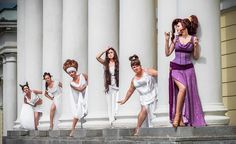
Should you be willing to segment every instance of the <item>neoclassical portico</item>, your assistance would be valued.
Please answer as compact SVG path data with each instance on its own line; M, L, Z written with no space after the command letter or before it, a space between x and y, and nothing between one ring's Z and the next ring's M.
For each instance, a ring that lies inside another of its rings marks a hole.
M29 81L31 87L37 89L43 89L42 75L44 71L49 71L57 79L63 82L63 96L62 111L60 119L59 129L68 129L71 125L72 116L68 99L70 78L62 69L63 62L67 59L76 59L79 63L79 72L87 73L89 77L89 113L87 117L87 121L84 125L85 128L103 128L110 127L108 120L107 107L103 84L103 68L96 60L96 54L108 46L113 46L119 52L120 66L120 98L124 97L130 83L133 73L130 67L128 57L133 54L139 54L143 67L157 67L159 75L158 80L159 100L157 109L155 113L158 117L153 121L154 127L165 126L169 126L168 113L168 86L169 62L173 57L165 57L164 50L164 31L171 31L171 23L173 19L179 17L183 18L193 14L198 16L200 24L199 35L201 50L201 56L199 60L195 62L195 68L197 76L199 92L205 115L206 120L209 125L228 125L229 119L225 115L226 109L223 105L221 95L220 44L220 8L220 0L181 0L177 1L169 0L103 0L99 1L93 0L46 0L42 1L36 0L17 0L18 9L17 16L18 21L17 34L17 82L10 85L16 89L18 84ZM135 92L131 99L124 105L119 107L117 118L113 126L118 127L135 127L137 120L137 116L140 106L138 95ZM17 104L17 110L13 111L13 118L6 117L7 120L12 122L12 125L3 125L8 129L12 129L14 121L16 120L15 129L19 123L17 122L23 100L21 91L18 87L17 96L9 91L6 95L10 94ZM49 122L49 102L44 98L45 114L41 120L41 129L47 129ZM10 103L4 103L4 108L10 106ZM4 110L4 115L8 112Z

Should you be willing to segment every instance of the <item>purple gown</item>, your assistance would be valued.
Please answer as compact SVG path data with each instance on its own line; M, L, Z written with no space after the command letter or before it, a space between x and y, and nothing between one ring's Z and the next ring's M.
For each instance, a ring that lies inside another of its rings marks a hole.
M174 60L170 62L170 68L171 66L169 81L169 114L171 123L172 123L175 116L175 112L177 99L178 89L177 85L173 81L176 80L183 84L186 88L186 91L184 103L182 111L182 117L183 121L186 125L191 126L197 127L204 126L206 125L200 99L199 97L196 78L194 67L191 60L191 54L193 50L194 47L193 42L193 36L192 36L190 41L186 44L181 44L178 37L176 37L175 50L175 56Z

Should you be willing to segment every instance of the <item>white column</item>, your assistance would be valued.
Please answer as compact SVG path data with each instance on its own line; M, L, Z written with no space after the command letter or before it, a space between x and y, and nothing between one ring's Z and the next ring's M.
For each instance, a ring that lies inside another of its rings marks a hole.
M24 63L25 61L24 65L25 71L24 69L25 76L25 80L29 82L29 84L30 88L35 89L41 89L42 75L42 26L43 28L42 9L43 1L39 0L25 0L25 7L24 5L25 10L24 21L25 25L24 32L24 58L25 56Z
M19 119L22 105L23 101L23 95L21 87L18 85L25 83L25 54L24 47L25 31L25 27L24 23L25 19L25 0L17 0L17 119L16 119L14 128L16 128L16 129L20 127L20 124Z
M158 0L157 7L157 12L158 24L157 22L158 28L157 26L158 32L158 74L159 72L158 81L158 103L157 108L154 114L158 116L157 117L154 121L153 119L153 124L155 127L160 126L166 126L170 125L169 120L169 91L168 87L169 83L169 63L172 58L174 57L173 53L171 57L166 57L165 54L165 47L164 32L168 32L171 31L171 26L172 22L176 17L177 19L177 7L178 1L166 0Z
M205 118L208 125L225 125L229 123L229 118L224 115L227 110L222 103L221 90L221 66L220 43L220 0L207 0L209 1L201 0L196 1L194 0L179 0L178 6L179 12L179 16L183 17L187 17L192 14L196 15L198 17L200 26L197 36L199 37L200 43L201 55L200 59L196 61L195 66L196 73L197 77L199 93L205 114Z
M3 136L6 136L7 134L7 130L9 130L13 129L14 123L14 122L16 119L17 104L16 99L17 101L16 93L17 95L16 82L16 53L10 53L8 54L4 54L3 57Z
M88 37L88 1L86 0L63 0L63 11L62 34L63 32L62 39L62 66L66 59L74 59L78 61L79 65L79 73L87 73L87 69L88 61L87 57ZM63 129L66 128L71 128L72 113L71 110L70 106L69 95L70 84L71 79L68 74L66 74L63 70L62 75L63 88L62 105L62 113L60 119L61 125L60 123L59 128Z
M86 117L87 121L84 126L87 128L108 127L110 126L108 120L108 114L107 103L104 91L104 71L103 67L96 59L96 55L107 47L111 46L117 49L118 47L118 17L119 19L118 12L118 0L99 0L101 1L94 0L90 0L88 5L89 7L89 36L88 55L89 61L88 65L89 87L88 105L89 109L88 116Z
M44 0L43 3L43 66L42 64L43 69L43 73L46 72L50 72L53 77L52 78L52 79L61 81L62 63L61 59L62 41L62 0ZM53 102L44 96L43 97L43 108L44 106L43 116L41 119L41 123L40 127L44 129L48 129L49 127L50 115L50 108L52 103ZM45 90L45 81L43 81L42 85L42 89ZM56 129L57 123L54 123L54 129ZM56 116L55 119L57 119Z
M136 54L138 55L142 64L143 68L155 67L154 57L156 57L156 53L154 52L156 48L156 29L155 22L156 24L155 13L155 4L154 0L120 0L120 72L120 98L124 98L129 87L131 81L134 74L130 66L129 56ZM135 127L137 122L137 115L140 110L140 104L139 97L136 92L135 92L129 100L125 104L121 106L118 114L117 119L114 124L114 126L119 127Z

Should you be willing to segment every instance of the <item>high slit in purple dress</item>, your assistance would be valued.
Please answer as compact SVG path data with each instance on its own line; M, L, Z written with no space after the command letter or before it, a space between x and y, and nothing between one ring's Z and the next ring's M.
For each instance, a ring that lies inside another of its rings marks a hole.
M171 123L172 123L175 116L177 97L178 92L178 88L174 81L175 80L179 81L182 84L186 87L186 91L182 112L182 118L184 123L189 126L199 127L202 126L206 126L206 123L204 118L204 114L202 108L201 103L198 92L196 77L194 67L191 60L191 52L192 54L194 48L193 41L193 35L190 40L191 41L186 44L184 44L180 43L179 38L180 37L176 37L175 48L175 56L174 60L170 62L170 68L171 66L169 81L169 114Z

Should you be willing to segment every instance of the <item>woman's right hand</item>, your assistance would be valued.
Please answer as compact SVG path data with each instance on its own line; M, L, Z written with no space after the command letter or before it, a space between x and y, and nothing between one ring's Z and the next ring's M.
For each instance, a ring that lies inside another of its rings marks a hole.
M164 33L165 35L165 40L168 41L169 41L170 37L170 32L166 32Z

